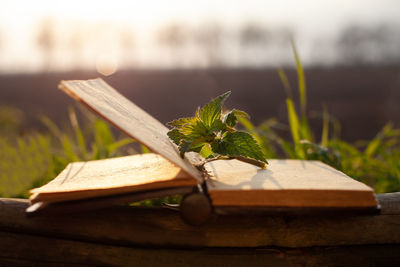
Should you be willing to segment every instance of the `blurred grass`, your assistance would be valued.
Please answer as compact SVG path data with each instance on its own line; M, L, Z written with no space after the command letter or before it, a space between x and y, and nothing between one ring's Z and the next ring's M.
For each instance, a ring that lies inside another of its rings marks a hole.
M130 138L117 138L113 133L110 127L103 121L87 113L83 129L79 124L75 110L70 107L69 112L70 125L61 130L55 123L46 117L42 117L42 121L48 130L44 132L21 132L23 117L21 111L10 107L2 107L0 111L0 197L29 197L29 189L40 186L52 179L65 168L68 163L75 161L82 161L99 159L137 153L137 147L129 146L136 141ZM147 148L138 146L143 154L148 151Z
M286 101L287 111L290 133L293 141L289 142L276 133L285 126L274 119L269 119L259 125L255 126L247 118L239 118L244 128L255 136L256 140L260 143L267 158L286 158L312 160L319 160L340 170L352 177L373 187L377 193L392 192L400 191L400 129L395 129L391 123L386 124L373 140L362 140L350 143L340 139L340 123L330 116L326 108L322 105L322 132L321 136L318 142L309 124L307 115L306 80L296 48L292 42L298 77L298 89L300 112L296 110L296 102L288 78L282 69L277 70L287 96Z

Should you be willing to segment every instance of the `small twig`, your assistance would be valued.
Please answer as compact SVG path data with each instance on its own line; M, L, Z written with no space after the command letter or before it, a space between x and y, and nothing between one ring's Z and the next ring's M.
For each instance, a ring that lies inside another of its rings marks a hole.
M209 159L204 160L202 163L204 165L210 162L218 160L226 160L231 159L231 158L220 156L219 156Z
M235 156L237 157L233 157L236 159L247 163L252 164L259 167L263 169L266 169L267 167L267 163L253 159L240 156Z
M236 159L240 161L254 165L263 169L266 169L266 165L269 163L267 163L253 159L244 157L242 156L229 157L223 156L218 156L218 157L207 159L201 162L198 166L199 167L203 169L202 167L206 164L213 161L218 160L225 160Z

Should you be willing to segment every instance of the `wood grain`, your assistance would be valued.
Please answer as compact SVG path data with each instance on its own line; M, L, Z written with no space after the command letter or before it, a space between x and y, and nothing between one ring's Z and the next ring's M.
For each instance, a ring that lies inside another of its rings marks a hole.
M400 248L399 244L327 247L293 248L261 247L257 248L203 248L199 249L134 247L102 244L71 239L62 239L44 236L30 235L20 233L0 232L0 265L5 266L140 266L244 266L351 266L357 265L362 266L398 266L400 262L399 252Z
M202 178L200 172L188 161L193 159L182 159L177 151L177 149L170 141L167 135L168 128L142 109L123 96L117 91L106 83L101 79L95 79L91 80L61 81L59 88L78 101L82 103L126 134L151 149L152 151L161 155L183 169L187 173L194 178L201 182Z
M126 206L118 206L101 210L54 216L42 216L26 218L25 211L29 204L27 200L9 199L0 199L0 231L52 237L64 239L77 240L113 245L124 245L145 247L152 246L174 248L184 247L188 248L217 247L263 247L267 246L288 247L334 246L347 245L388 244L400 244L400 211L392 210L390 214L372 215L343 215L339 214L302 216L296 215L243 215L215 216L205 225L201 227L193 227L186 224L181 220L179 213L162 208L145 208ZM400 194L389 194L391 205L400 205ZM377 195L383 211L388 211L386 204L386 195Z
M394 192L396 193L377 194L377 199L381 209L381 214L389 215L392 214L400 214L400 200L399 202L400 196L400 192Z

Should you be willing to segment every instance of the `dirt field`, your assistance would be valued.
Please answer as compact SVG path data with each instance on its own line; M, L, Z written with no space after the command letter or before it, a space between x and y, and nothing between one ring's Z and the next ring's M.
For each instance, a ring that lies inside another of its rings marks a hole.
M151 114L163 122L182 116L192 115L196 106L207 102L210 98L228 90L233 92L226 106L246 110L252 117L252 121L258 123L270 117L276 117L282 121L286 122L285 93L275 69L253 70L231 70L188 70L152 71L122 71L104 79L126 96ZM346 140L352 140L373 137L386 122L391 121L400 127L400 67L365 67L361 68L306 69L309 111L321 112L323 103L327 106L329 112L340 120L342 127L342 137ZM15 75L0 75L0 105L10 105L22 109L26 114L26 127L36 127L40 124L38 118L39 114L45 114L60 123L67 120L67 108L75 102L56 88L60 79L86 79L101 76L93 72L78 71L65 73L50 73ZM290 69L287 73L292 83L292 87L296 87L296 72ZM315 119L311 122L316 129L320 128L321 120Z

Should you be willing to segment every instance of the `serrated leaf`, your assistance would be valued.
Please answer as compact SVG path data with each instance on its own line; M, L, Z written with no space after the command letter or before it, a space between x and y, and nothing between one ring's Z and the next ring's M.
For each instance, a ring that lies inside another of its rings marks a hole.
M250 117L246 112L234 109L229 112L230 113L225 114L224 118L224 122L230 127L235 127L235 126L237 123L239 117L248 118Z
M235 109L233 109L234 112L237 117L241 117L250 118L250 115L244 111Z
M199 153L206 159L225 158L233 158L264 168L267 162L260 148L255 140L250 134L243 132L238 132L233 128L239 119L244 119L249 116L243 111L234 109L222 117L222 106L225 100L230 95L230 91L217 97L203 107L196 110L195 117L181 118L168 123L168 125L174 128L167 133L170 138L178 147L181 157L184 157L184 154L191 151Z
M180 155L183 159L184 156L184 153L188 152L191 144L191 142L187 141L183 139L182 139L179 144L178 146L180 154Z
M182 139L179 144L178 147L182 158L184 157L184 153L192 151L192 152L196 152L199 153L202 149L205 144L201 139L200 137L198 140L192 140Z
M200 119L209 130L213 124L216 120L221 118L222 107L223 103L228 96L229 96L231 92L229 91L213 99L207 104L198 111L198 115Z
M214 121L209 130L209 133L217 132L222 131L226 129L226 125L219 119L218 119Z
M185 135L181 133L180 133L178 129L174 128L175 129L170 130L167 134L170 139L177 145L179 145L180 141L185 138Z
M200 153L200 155L204 158L210 158L208 157L213 156L213 152L209 144L204 144L206 145L203 145L199 153Z
M196 122L197 118L195 117L187 117L185 118L180 118L167 123L167 125L174 127L181 127L186 124L192 124Z
M202 149L207 143L206 143L201 140L197 140L193 141L189 149L189 151L191 151L195 152L200 153L200 152Z
M204 136L208 135L208 130L202 122L197 119L192 123L188 123L184 125L181 127L177 128L181 134L182 133L188 139L195 139Z
M225 135L223 139L217 140L211 144L213 152L223 155L236 157L234 156L240 156L250 158L267 163L267 161L261 150L261 149L255 140L250 134L243 132L238 131L233 133L229 132Z

